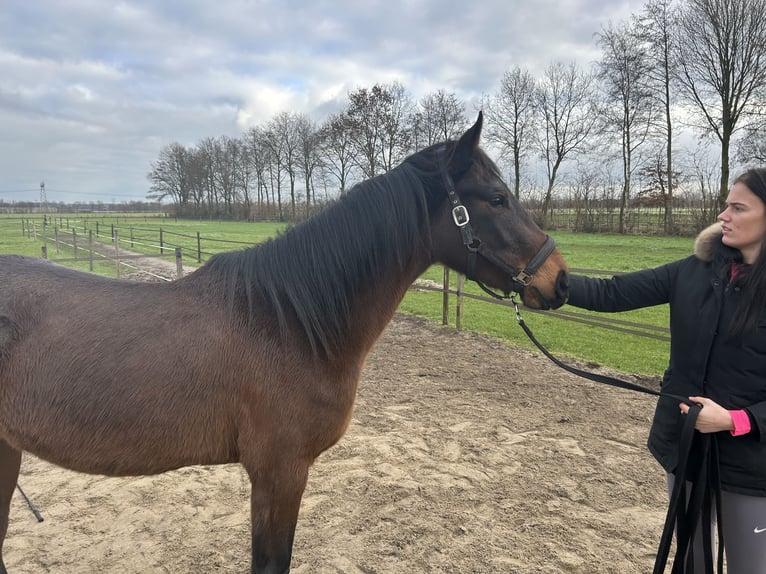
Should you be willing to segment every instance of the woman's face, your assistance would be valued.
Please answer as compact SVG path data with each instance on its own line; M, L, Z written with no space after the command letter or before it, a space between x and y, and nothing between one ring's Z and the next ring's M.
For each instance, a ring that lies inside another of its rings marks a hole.
M719 214L718 218L722 225L723 237L723 244L741 251L744 263L753 264L758 257L764 240L766 236L766 204L743 183L738 182L731 187L727 200L727 208Z

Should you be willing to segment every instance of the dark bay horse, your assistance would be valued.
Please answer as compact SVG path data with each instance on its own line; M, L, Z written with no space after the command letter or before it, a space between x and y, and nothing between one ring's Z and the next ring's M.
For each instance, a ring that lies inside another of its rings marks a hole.
M24 450L72 470L115 476L155 474L189 465L241 462L251 479L252 572L288 573L299 506L313 460L342 437L349 423L364 359L391 318L411 283L434 262L441 262L496 290L519 292L526 306L552 309L566 302L567 266L549 238L528 218L479 144L482 115L459 140L436 145L412 155L392 171L359 184L349 194L310 219L260 246L215 256L197 271L168 285L102 278L38 259L11 255L0 257L0 572L6 574L1 547L7 531L9 507Z

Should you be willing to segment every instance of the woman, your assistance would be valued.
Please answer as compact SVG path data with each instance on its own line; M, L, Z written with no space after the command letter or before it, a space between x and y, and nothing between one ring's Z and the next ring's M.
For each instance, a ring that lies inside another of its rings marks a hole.
M666 303L670 304L671 347L669 365L662 380L662 391L686 397L702 406L695 427L699 433L715 433L719 451L721 486L721 514L728 574L766 574L766 247L766 169L751 169L736 179L729 191L726 208L718 217L719 222L702 232L695 242L695 255L660 267L605 279L572 276L569 304L597 311L616 312ZM678 459L678 445L682 419L690 407L671 398L661 397L658 401L647 447L668 474L671 491ZM694 572L703 572L700 527L693 547Z

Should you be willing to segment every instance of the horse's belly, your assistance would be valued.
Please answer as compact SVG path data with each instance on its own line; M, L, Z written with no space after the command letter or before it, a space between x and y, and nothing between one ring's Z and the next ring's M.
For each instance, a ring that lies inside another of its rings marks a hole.
M203 408L182 402L162 401L160 396L153 398L153 404L103 398L99 401L76 401L70 396L50 395L44 397L22 391L17 394L3 393L6 399L0 405L0 436L13 447L33 454L48 461L76 471L114 476L154 474L189 465L236 462L238 457L234 431L226 415L210 406Z
M223 464L237 461L237 453L232 449L221 448L220 436L213 440L208 437L196 436L192 433L185 435L138 433L119 434L98 429L86 433L63 427L49 434L16 432L12 429L6 434L6 441L13 446L55 464L75 471L112 476L122 476L156 474L186 466L201 464Z

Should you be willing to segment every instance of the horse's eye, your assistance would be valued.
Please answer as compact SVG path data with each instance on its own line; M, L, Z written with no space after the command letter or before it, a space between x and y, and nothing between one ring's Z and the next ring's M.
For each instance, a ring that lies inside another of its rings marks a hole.
M495 195L490 198L489 202L491 206L496 207L500 207L506 204L506 200L505 196L501 195Z

